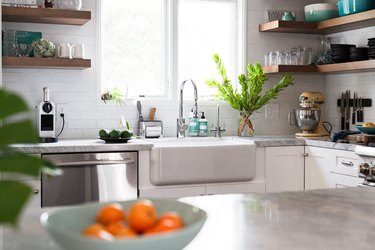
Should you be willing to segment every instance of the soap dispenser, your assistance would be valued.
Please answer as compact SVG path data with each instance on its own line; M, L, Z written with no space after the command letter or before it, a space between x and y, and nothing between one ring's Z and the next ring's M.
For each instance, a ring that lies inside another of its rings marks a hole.
M200 112L202 113L201 117L198 122L199 126L199 136L205 137L203 136L208 136L208 121L205 117L204 112Z
M198 116L193 114L195 113L191 110L189 117L188 131L188 135L191 137L193 137L198 136L199 132L198 121Z

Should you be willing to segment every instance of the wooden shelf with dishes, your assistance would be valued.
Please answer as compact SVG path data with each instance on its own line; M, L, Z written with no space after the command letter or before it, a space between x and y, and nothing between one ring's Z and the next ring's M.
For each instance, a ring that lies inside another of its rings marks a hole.
M51 58L27 57L2 57L2 68L30 68L49 69L53 68L56 69L60 68L69 69L85 69L91 67L91 59L73 59Z
M259 32L297 33L310 34L321 34L326 35L334 33L358 29L375 26L375 10L371 10L363 12L335 18L318 22L286 21L278 20L264 23L259 25ZM375 71L375 60L366 60L364 61L359 61L322 65L315 66L305 65L298 66L290 65L275 65L262 67L267 74L275 73L283 73L287 72L305 74L343 73L364 72Z
M10 7L2 6L2 22L16 22L39 23L54 24L77 25L81 26L91 20L91 11L62 10L56 9L34 8Z
M259 25L259 32L269 32L292 33L319 34L326 34L324 35L340 32L375 26L375 10L370 10L363 12L359 13L335 18L318 22L289 21L275 20L277 21L267 22Z
M10 7L2 6L2 22L14 22L37 23L53 24L72 25L82 26L90 20L91 20L91 11L64 10L56 9L34 8ZM2 68L39 68L46 69L50 68L59 69L85 69L91 67L91 59L73 59L51 58L27 57L6 57L2 57Z
M264 72L268 74L277 73L284 73L288 72L293 73L299 73L303 74L308 73L315 73L319 74L332 73L345 73L362 72L366 72L375 71L375 60L366 60L364 61L360 61L341 63L321 65L314 66L306 65L280 65L264 66L263 68Z

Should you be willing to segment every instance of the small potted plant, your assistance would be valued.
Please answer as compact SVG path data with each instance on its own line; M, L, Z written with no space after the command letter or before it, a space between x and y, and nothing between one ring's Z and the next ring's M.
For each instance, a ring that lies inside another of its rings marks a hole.
M37 57L41 57L50 58L55 57L56 53L56 46L50 41L42 38L34 41L33 41L32 45L34 52L34 56Z
M247 69L247 76L244 74L240 74L238 78L241 89L234 89L230 81L227 76L225 68L220 57L216 53L213 57L217 66L218 73L221 77L221 80L212 79L205 81L207 85L214 88L218 91L217 97L228 102L233 108L239 111L241 118L240 124L237 132L238 136L250 136L254 135L254 128L250 118L253 113L258 110L266 104L272 99L276 99L279 92L288 86L293 84L293 80L294 80L290 74L285 74L281 80L263 94L262 93L263 84L268 80L266 77L260 64L248 64Z

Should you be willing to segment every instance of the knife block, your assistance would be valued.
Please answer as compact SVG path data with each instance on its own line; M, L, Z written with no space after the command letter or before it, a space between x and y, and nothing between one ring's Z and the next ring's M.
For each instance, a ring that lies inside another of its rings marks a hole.
M372 107L372 99L366 98L362 98L362 107ZM349 99L349 106L352 107L353 107L353 99ZM337 102L337 106L340 107L341 105L341 99L338 99Z

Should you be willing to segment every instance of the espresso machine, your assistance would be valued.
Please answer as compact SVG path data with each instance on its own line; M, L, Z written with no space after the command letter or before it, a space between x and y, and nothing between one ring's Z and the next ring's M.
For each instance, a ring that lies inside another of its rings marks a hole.
M38 106L38 128L39 132L40 142L44 143L53 142L57 142L56 131L56 107L54 103L49 100L49 90L46 86L43 89L43 100Z
M309 92L307 91L302 93L299 97L300 105L301 108L293 110L288 116L289 123L301 129L301 132L295 134L296 137L314 137L329 136L329 132L324 128L322 120L322 115L321 106L324 102L324 95L319 92Z

